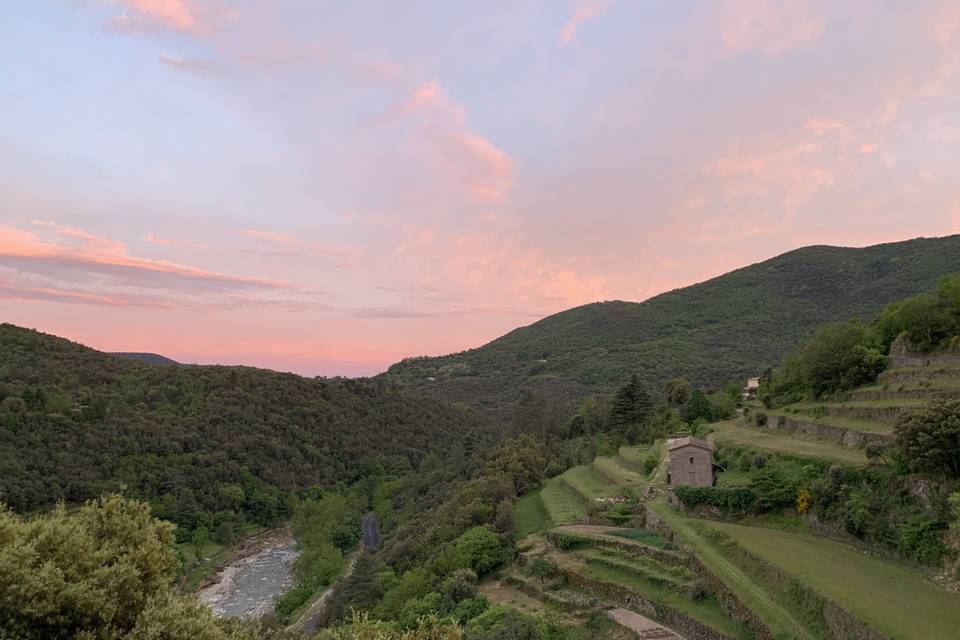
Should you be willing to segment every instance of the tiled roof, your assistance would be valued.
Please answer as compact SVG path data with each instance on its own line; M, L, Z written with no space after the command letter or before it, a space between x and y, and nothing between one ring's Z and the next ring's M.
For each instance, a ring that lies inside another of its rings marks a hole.
M690 436L686 436L684 437L668 439L667 442L667 446L668 450L672 450L687 446L696 446L710 451L714 451L714 446L708 441Z

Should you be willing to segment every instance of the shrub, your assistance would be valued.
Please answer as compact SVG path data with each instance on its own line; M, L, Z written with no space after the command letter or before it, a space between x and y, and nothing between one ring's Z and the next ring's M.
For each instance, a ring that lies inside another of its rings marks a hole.
M753 509L757 502L757 494L749 487L708 487L678 486L672 490L681 503L688 508L693 508L700 505L707 505L719 508L729 513L744 512Z

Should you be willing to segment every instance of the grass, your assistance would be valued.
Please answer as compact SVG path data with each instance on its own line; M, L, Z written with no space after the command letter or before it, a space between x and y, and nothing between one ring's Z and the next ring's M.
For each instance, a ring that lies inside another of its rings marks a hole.
M903 391L910 391L926 389L947 390L960 389L960 379L954 379L949 378L918 382L893 382L879 383L867 386L859 387L856 391L898 392ZM958 378L960 378L960 370L958 370Z
M520 540L532 533L544 530L552 526L551 520L540 495L543 488L541 487L524 495L517 500L514 506L514 536L516 540Z
M575 551L575 555L589 563L609 567L635 576L642 579L649 579L660 586L675 589L683 589L686 584L692 582L694 576L688 572L684 575L679 575L677 568L673 567L673 572L647 558L636 559L622 554L611 553L601 550L589 548Z
M710 526L725 532L745 548L792 574L817 591L875 627L879 631L894 638L918 638L943 639L956 638L960 623L960 594L945 591L918 573L895 564L883 561L847 545L824 539L800 534L714 522Z
M590 465L580 465L569 469L562 475L563 480L577 493L581 495L585 500L592 501L596 498L610 496L618 492L619 486L611 483L605 478L594 472Z
M597 474L608 479L616 485L621 486L636 487L643 483L644 479L644 475L635 471L633 471L621 465L615 457L609 457L599 456L593 460L592 464Z
M697 522L674 513L664 502L652 502L647 505L661 516L697 557L718 577L777 635L804 640L814 640L814 636L806 629L804 624L792 615L790 611L700 535L690 523Z
M582 498L573 492L559 475L547 481L544 485L539 494L544 508L550 521L556 524L575 522L586 517L586 505Z
M644 543L648 546L666 549L668 544L665 540L653 531L646 529L632 529L626 528L618 531L611 531L610 535Z
M713 434L714 440L718 442L728 441L736 444L747 445L762 449L831 460L854 465L866 465L868 461L862 450L844 446L833 440L789 433L785 431L747 427L732 421L712 425L716 430ZM727 475L735 472L731 470L720 474L717 483L727 484Z

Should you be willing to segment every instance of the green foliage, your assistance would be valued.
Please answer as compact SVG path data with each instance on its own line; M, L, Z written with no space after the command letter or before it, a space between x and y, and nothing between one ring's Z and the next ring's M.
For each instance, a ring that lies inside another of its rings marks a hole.
M268 527L289 515L288 493L317 485L330 489L339 482L350 483L367 474L373 461L387 468L417 466L427 450L482 440L494 430L474 413L372 382L315 379L243 367L152 365L107 355L58 338L5 324L0 326L0 461L0 487L4 498L18 513L42 509L61 499L76 504L122 485L132 495L160 506L169 495L175 509L162 515L188 531L201 524L211 529L212 513L231 511Z
M683 407L681 413L681 417L686 421L692 423L698 420L703 420L707 422L714 422L714 407L706 395L702 390L697 389L693 391L688 400Z
M78 510L69 513L61 503L46 514L23 520L0 504L0 608L0 636L22 640L48 640L81 638L92 640L253 640L260 635L256 630L217 621L209 610L191 598L174 595L172 588L179 567L174 550L172 525L152 518L147 504L112 495L89 502Z
M236 540L236 536L232 525L228 522L224 521L219 525L214 533L214 540L219 544L225 546L232 545Z
M628 442L633 443L640 441L647 442L652 441L652 434L646 433L646 427L653 410L653 403L649 395L643 388L637 375L633 374L628 383L618 389L611 404L609 422L611 430L623 436Z
M690 395L690 382L681 378L675 378L667 381L664 387L664 393L668 405L678 407L686 403Z
M484 575L507 559L506 551L498 536L486 527L478 526L467 531L458 538L455 544L456 549L478 576Z
M960 400L938 401L928 408L909 417L898 424L895 429L895 456L901 465L908 470L936 473L949 478L960 478Z
M785 358L781 367L761 381L761 396L771 397L778 403L796 400L806 397L820 398L838 391L851 389L874 380L886 365L886 359L882 354L875 332L855 319L849 322L827 325L818 330L813 336Z
M688 508L694 508L701 505L716 507L728 513L742 513L752 510L757 503L757 496L753 489L746 487L713 487L677 486L672 490L682 504Z
M934 294L920 294L889 305L880 313L875 324L885 347L889 347L898 336L905 335L912 347L921 351L926 352L942 346L950 339L960 333L960 275L942 277Z

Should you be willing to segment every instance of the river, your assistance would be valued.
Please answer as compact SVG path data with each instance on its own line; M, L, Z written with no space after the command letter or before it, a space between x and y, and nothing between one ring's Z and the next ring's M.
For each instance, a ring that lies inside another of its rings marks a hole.
M288 529L278 529L244 542L231 562L218 570L212 578L212 582L198 592L198 598L210 607L214 614L220 617L238 617L251 618L261 616L272 611L276 599L293 585L292 568L297 555L294 541Z

